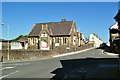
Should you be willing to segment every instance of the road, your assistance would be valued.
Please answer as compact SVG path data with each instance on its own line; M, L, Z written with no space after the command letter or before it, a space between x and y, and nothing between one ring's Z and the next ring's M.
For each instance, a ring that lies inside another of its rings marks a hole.
M118 71L117 73L118 67L118 56L116 56L104 54L102 52L100 49L92 49L88 51L87 51L72 55L64 56L60 57L56 57L47 59L40 60L28 61L16 62L6 63L2 63L2 68L1 66L0 71L2 71L2 77L1 75L0 79L5 80L11 80L11 78L14 78L15 80L20 79L20 80L24 79L26 80L26 79L30 80L30 78L35 79L33 80L37 79L41 79L46 78L50 79L51 77L51 79L60 78L66 77L66 75L69 76L68 74L69 74L74 71L78 69L80 70L81 69L89 64L95 63L94 64L100 63L101 64L106 63L104 64L109 64L109 70L105 69L103 69L108 71L112 70L112 74L114 74L113 77L117 77L118 75L117 76ZM100 65L103 66L104 68L104 65ZM91 65L94 66L96 65ZM112 67L111 65L112 63ZM85 69L87 68L83 68ZM72 74L73 76L73 73Z

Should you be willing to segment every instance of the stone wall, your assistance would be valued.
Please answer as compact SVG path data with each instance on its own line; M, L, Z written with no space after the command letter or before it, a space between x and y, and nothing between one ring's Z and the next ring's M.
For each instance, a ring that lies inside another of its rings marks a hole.
M22 49L24 50L10 50L9 52L10 60L19 60L30 59L34 59L38 58L41 59L39 58L52 57L50 56L55 55L62 54L70 52L78 51L89 48L93 47L93 44L85 44L84 46L78 47L75 48L74 46L70 47L64 46L66 45L63 46L55 47L53 50L43 51L36 49L30 50L29 49L27 50ZM8 50L2 50L2 53L4 60L7 60Z
M9 52L10 60L21 60L28 59L41 58L46 56L51 55L51 51L47 51L33 50L10 50ZM4 60L7 60L8 50L2 50L2 53Z
M2 42L2 49L8 49L8 42ZM10 42L9 44L9 49L10 47Z

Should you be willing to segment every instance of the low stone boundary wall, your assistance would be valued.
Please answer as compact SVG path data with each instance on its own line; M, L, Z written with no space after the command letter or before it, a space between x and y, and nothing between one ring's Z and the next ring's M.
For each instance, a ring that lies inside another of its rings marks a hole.
M46 56L51 55L51 51L47 51L35 50L10 50L9 53L9 59L12 60L21 60L28 59L41 58ZM8 50L2 50L2 53L4 60L7 60L8 52Z
M50 56L55 55L62 54L75 51L79 51L85 49L93 47L93 44L88 44L84 45L80 47L73 47L75 46L68 48L70 47L65 46L61 46L57 47L52 50L46 51L42 51L37 49L35 50L36 49L31 50L33 49L29 50L30 49L26 50L22 49L23 50L9 50L9 59L12 60L17 60L32 59L39 58L52 57ZM8 52L8 50L2 50L2 55L4 60L7 60Z

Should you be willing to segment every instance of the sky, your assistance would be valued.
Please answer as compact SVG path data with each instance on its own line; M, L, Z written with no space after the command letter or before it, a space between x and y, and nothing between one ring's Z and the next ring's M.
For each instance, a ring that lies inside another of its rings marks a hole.
M117 13L118 9L118 2L3 2L2 5L2 23L4 23L4 25L2 27L2 38L5 39L12 39L17 37L22 34L23 35L28 35L32 28L35 23L53 22L57 22L61 21L62 18L64 18L68 21L75 21L76 23L77 30L81 32L87 37L90 35L88 34L94 33L98 35L103 42L108 42L109 40L109 33L108 31L111 25L115 23L115 22L114 18Z

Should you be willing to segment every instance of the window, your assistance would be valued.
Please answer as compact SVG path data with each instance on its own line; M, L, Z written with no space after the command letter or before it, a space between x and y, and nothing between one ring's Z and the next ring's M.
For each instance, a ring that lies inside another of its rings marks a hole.
M55 43L59 43L59 37L56 37L55 39Z
M76 36L74 36L73 39L73 45L77 44L76 43Z
M34 43L34 37L33 39L33 45Z
M42 31L41 37L47 37L47 33L44 31L43 33Z
M63 44L66 44L66 37L63 37Z

